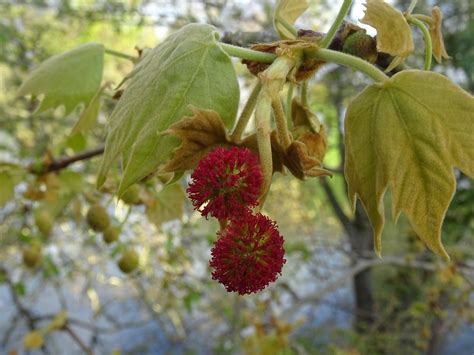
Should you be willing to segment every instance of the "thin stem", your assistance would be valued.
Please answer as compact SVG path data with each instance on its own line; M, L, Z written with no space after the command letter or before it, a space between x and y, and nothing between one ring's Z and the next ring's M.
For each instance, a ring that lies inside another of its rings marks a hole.
M323 39L321 43L321 47L323 48L327 48L330 44L335 36L337 32L349 10L352 4L352 0L344 0L339 11L335 20L331 26L329 30Z
M289 32L293 35L293 38L296 38L298 35L298 33L294 26L293 26L280 16L276 16L275 19L275 21L279 23Z
M429 70L431 69L432 55L432 45L431 36L428 29L424 23L418 19L411 16L407 17L408 22L414 25L420 29L423 35L424 40L425 44L425 57L424 70L430 71Z
M321 49L309 50L305 50L305 57L310 58L319 59L324 61L331 62L338 64L363 72L377 82L384 82L390 79L389 77L376 67L368 62L360 58L351 55L336 51L327 49Z
M260 162L264 179L264 183L262 189L259 208L263 208L264 201L269 190L273 173L273 167L271 143L271 127L270 123L271 119L271 98L266 90L261 92L255 109L256 131Z
M222 48L228 55L244 59L251 60L264 63L271 63L275 60L276 56L275 54L262 52L236 46L221 42L220 44Z
M52 161L46 165L42 166L38 169L33 165L30 165L27 169L30 173L37 174L44 174L50 172L58 171L63 169L76 162L90 159L96 156L103 154L104 150L104 146L99 146L93 149L84 151L73 156L67 157L62 157Z
M243 133L251 117L256 105L258 96L260 92L262 85L259 79L257 83L254 87L237 122L237 124L231 136L231 140L235 142L240 141Z
M433 21L431 17L426 15L420 14L414 14L410 16L413 18L415 18L424 22L430 25L431 25Z
M288 89L286 101L286 117L288 118L288 122L290 122L292 117L292 103L294 87L294 84L290 82L288 85Z
M138 58L134 56L129 55L125 53L117 51L111 49L105 48L105 53L116 57L129 60L135 63L135 61L136 63Z
M308 81L304 81L301 87L301 92L300 94L301 98L301 102L303 106L308 106Z
M412 0L407 10L407 13L410 14L411 14L415 7L417 3L417 0Z
M363 59L351 55L328 49L321 48L319 49L308 49L304 51L307 58L312 58L335 63L363 72L377 82L383 82L389 79L383 72ZM222 48L230 55L246 59L253 60L264 63L272 63L277 58L277 54L256 51L223 43L221 43Z
M274 111L275 121L277 129L278 136L280 141L280 143L285 150L290 146L291 142L290 136L288 131L287 122L287 118L285 115L281 101L279 95L273 97L272 102L272 106Z

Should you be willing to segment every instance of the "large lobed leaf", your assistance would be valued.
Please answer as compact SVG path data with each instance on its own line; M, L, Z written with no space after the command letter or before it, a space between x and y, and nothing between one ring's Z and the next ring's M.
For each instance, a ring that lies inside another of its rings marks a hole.
M105 182L107 172L118 157L122 155L122 164L124 171L119 191L119 195L130 185L153 172L162 164L167 162L172 152L179 142L178 138L160 134L171 125L190 113L189 104L200 108L216 110L228 128L232 127L237 112L239 99L239 88L235 72L230 58L221 48L217 41L217 33L212 26L200 24L190 24L180 29L148 53L131 73L128 84L110 118L109 133L107 137L105 151L98 178L99 187Z
M393 214L397 218L401 211L406 214L415 231L431 250L448 259L448 256L441 242L441 227L449 204L454 194L456 182L452 167L457 167L469 176L474 177L474 98L440 74L429 72L411 70L398 73L385 83L371 85L355 98L348 107L345 124L345 137L346 153L345 174L348 185L350 201L355 205L356 197L360 198L367 212L374 230L374 242L377 253L381 252L381 235L384 223L383 197L389 185L392 191Z
M87 43L64 53L49 58L32 71L19 89L19 95L25 95L30 94L34 96L45 95L37 112L42 112L50 108L55 108L61 105L65 106L66 115L72 111L78 104L83 103L87 105L99 88L102 79L104 55L104 46L98 43Z

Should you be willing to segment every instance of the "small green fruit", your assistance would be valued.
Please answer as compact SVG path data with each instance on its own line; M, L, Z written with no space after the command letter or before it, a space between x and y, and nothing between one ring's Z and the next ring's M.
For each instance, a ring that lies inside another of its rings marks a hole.
M343 45L343 52L349 54L362 58L371 63L375 63L378 55L376 47L376 40L367 34L363 31L357 31L346 38Z
M110 220L105 208L98 204L94 204L96 205L91 206L88 211L86 217L87 222L91 228L95 231L103 231L110 225Z
M53 216L47 211L45 210L41 210L34 213L34 217L35 223L38 229L43 235L48 236L50 233L54 225L54 220Z
M103 233L103 238L104 242L108 244L112 243L117 240L118 240L120 233L120 228L116 226L108 225L110 226L106 228Z
M118 266L120 270L124 273L130 273L138 267L139 262L139 258L137 253L133 250L127 250L121 257L118 262Z
M140 204L141 202L140 193L141 189L139 184L135 184L131 186L130 186L121 197L121 199L125 204L132 205Z
M23 261L25 265L31 268L36 268L40 263L42 256L42 251L40 246L38 245L32 245L23 250Z

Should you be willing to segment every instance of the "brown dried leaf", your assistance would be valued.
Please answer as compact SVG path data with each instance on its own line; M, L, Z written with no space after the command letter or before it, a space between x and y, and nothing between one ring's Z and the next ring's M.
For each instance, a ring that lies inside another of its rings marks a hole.
M193 170L201 158L207 154L211 149L219 145L228 145L229 141L227 136L225 127L218 113L212 110L202 109L194 107L189 107L194 115L190 117L185 117L176 123L170 126L168 130L164 131L163 134L177 136L182 140L181 145L175 149L173 157L161 170L161 172L173 172L189 170Z
M441 63L443 58L448 59L450 58L445 48L442 32L442 13L439 7L434 7L432 10L432 22L430 25L429 31L431 36L432 42L432 49L433 55L437 61L437 62Z
M295 128L301 126L313 132L319 132L322 126L319 120L315 114L306 106L302 105L295 97L292 102L292 106L291 110L292 114L293 126Z
M294 141L290 146L287 151L285 159L285 164L293 175L298 178L302 180L307 176L329 176L332 174L330 172L322 168L320 160L313 156L305 143L298 141Z

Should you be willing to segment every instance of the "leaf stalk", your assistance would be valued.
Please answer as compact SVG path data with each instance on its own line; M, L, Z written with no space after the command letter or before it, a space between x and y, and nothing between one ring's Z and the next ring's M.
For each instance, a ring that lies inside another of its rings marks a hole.
M432 45L431 36L428 29L424 23L420 20L419 19L412 16L407 16L407 21L420 29L423 35L425 46L425 55L424 70L430 71L429 70L431 69L432 57Z
M330 44L334 38L345 17L350 9L350 8L352 4L352 0L344 0L334 22L320 44L322 48L327 48Z

